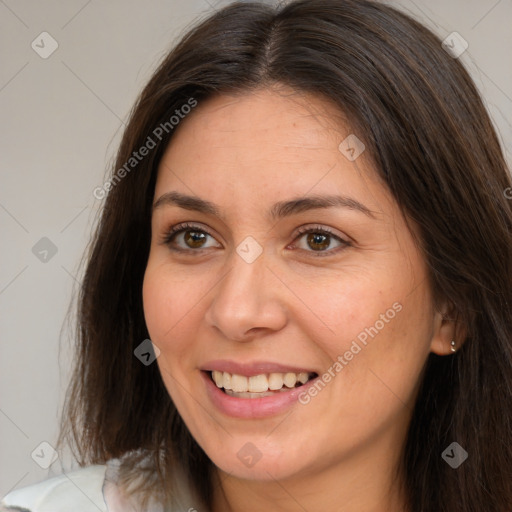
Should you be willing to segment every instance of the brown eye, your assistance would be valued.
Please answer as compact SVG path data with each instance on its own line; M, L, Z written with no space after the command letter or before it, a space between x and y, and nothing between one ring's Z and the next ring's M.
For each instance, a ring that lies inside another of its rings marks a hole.
M308 233L307 238L307 243L312 249L317 250L323 251L329 247L330 240L330 236L325 234L317 233Z
M198 252L203 249L206 249L214 247L221 247L220 244L208 245L208 239L215 241L214 237L201 227L186 223L173 226L164 237L162 242L167 245L173 250L180 251L195 250Z
M184 240L187 245L192 248L200 248L203 246L207 236L210 236L204 232L196 231L190 231L188 230L183 232L184 236Z
M314 228L299 229L299 235L296 240L300 241L297 244L298 248L304 251L311 253L315 256L326 256L334 254L352 244L348 241L341 238L342 237L336 235L326 228L322 227ZM333 248L333 243L337 244Z

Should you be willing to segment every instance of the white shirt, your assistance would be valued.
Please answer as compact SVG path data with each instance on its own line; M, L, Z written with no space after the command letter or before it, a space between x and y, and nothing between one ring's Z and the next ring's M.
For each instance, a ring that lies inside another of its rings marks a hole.
M65 474L13 491L2 499L0 511L9 510L9 507L18 507L34 512L55 512L75 510L81 512L110 512L115 509L108 508L103 493L103 487L106 470L106 465L94 465Z
M182 480L176 482L175 486L178 493L175 506L170 510L166 510L159 504L154 503L142 510L136 503L123 492L117 484L117 475L118 459L113 459L105 465L94 465L78 469L11 492L0 501L0 512L115 512L197 512L204 509L191 491L188 485Z

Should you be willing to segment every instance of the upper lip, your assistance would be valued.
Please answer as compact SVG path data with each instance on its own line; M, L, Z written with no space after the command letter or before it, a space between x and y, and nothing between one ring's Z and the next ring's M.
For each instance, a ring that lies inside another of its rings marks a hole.
M199 368L204 371L218 371L250 377L262 374L275 373L317 373L309 368L298 366L290 366L272 362L264 361L256 361L245 363L227 360L213 360L205 363Z

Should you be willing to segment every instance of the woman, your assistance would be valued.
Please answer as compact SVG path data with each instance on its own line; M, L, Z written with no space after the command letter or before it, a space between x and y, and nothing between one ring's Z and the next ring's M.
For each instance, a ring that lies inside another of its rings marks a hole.
M7 496L4 504L38 510L37 500L54 500L53 509L99 510L246 511L270 510L379 511L509 511L512 506L512 351L512 208L506 194L512 185L496 135L469 74L430 31L391 7L369 1L303 0L276 9L260 4L239 4L219 11L190 32L165 59L140 96L124 135L110 182L94 193L107 197L91 250L80 298L77 365L68 397L60 442L71 441L82 469Z

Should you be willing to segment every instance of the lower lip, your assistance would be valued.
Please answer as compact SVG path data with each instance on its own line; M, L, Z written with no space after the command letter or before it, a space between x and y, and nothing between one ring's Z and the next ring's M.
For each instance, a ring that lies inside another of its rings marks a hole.
M276 392L274 395L260 398L239 398L230 396L215 385L210 376L210 372L201 371L202 378L205 382L207 394L215 406L223 413L231 417L244 418L261 418L273 416L283 412L297 402L300 394L306 391L315 382L318 377L310 380L305 384L296 388L292 388L288 391L280 392Z

